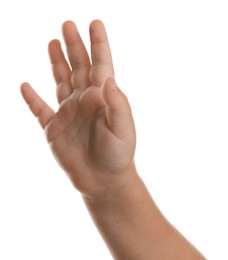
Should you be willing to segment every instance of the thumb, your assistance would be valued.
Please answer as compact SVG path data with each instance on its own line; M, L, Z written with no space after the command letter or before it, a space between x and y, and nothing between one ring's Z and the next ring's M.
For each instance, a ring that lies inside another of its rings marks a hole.
M113 77L109 77L106 81L102 88L102 94L104 102L106 106L106 109L107 123L112 132L119 138L125 141L131 141L128 139L132 137L135 138L135 130L134 123L130 106L127 98L123 92L119 89Z

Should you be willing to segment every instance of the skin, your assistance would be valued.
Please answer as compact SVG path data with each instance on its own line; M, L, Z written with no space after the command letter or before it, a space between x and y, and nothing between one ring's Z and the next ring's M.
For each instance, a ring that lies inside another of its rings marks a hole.
M21 93L32 112L37 118L46 135L47 141L56 160L72 181L73 185L81 194L95 224L100 232L112 255L116 259L176 259L205 259L165 218L156 205L138 174L134 162L134 156L136 141L135 128L130 106L127 98L117 86L114 77L114 72L111 54L105 27L101 21L95 20L90 24L91 58L86 50L76 26L72 21L65 22L62 27L62 31L69 62L65 58L59 40L53 40L49 43L48 50L54 78L56 83L56 91L59 108L56 112L42 99L28 83L22 83L21 88Z
M27 82L21 85L21 91L24 98L33 113L38 119L46 134L47 140L54 155L60 165L71 179L75 187L84 195L95 194L101 192L106 192L103 188L111 183L120 181L128 168L133 165L133 161L135 146L135 130L130 108L127 99L124 95L117 87L114 78L114 72L110 50L104 26L100 21L93 21L90 26L91 48L91 54L92 64L79 34L74 23L69 21L64 23L62 28L70 65L68 63L65 58L58 40L54 40L49 43L48 49L53 72L57 87L57 99L59 103L59 110L55 113L36 93Z

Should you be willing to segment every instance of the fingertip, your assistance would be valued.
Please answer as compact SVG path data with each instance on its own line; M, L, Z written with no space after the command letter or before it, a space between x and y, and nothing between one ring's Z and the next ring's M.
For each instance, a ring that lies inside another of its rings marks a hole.
M27 104L29 103L29 93L32 87L31 86L28 82L23 82L20 86L20 91L22 96Z
M39 122L43 129L44 129L46 125L54 115L54 111L51 108L36 92L31 86L29 83L25 82L23 82L20 87L23 98L26 103L35 117L37 117Z
M62 25L62 33L63 37L66 47L73 45L78 42L78 38L81 38L75 36L80 34L79 33L76 25L73 21L69 20L67 21L65 21Z
M111 109L117 109L121 107L122 105L128 103L127 98L124 93L120 90L116 83L115 78L112 76L110 76L106 81L103 87L102 92L104 101L107 106Z
M102 42L107 41L107 36L104 24L101 20L97 19L94 19L90 24L89 29L91 41L93 43L98 43Z
M102 88L102 91L105 96L109 96L115 94L113 93L117 92L118 88L114 77L113 76L109 76L111 77L108 77L104 84Z
M92 29L97 26L103 26L104 28L104 23L99 19L95 19L91 21L90 25L90 29Z
M30 85L28 82L24 82L20 85L20 89L22 96L24 94L26 90Z
M110 91L116 91L118 89L115 78L113 77L115 76L109 76L106 81L105 86L106 84L107 88L109 88Z
M65 20L67 21L63 22L62 26L62 30L64 31L66 27L70 26L74 26L75 28L76 24L71 20Z
M56 46L59 46L60 45L60 41L58 39L54 39L50 41L48 45L48 48L49 50Z
M50 41L48 45L48 52L51 64L53 64L59 61L60 59L61 61L62 56L62 52L61 45L60 41L58 39L54 39Z
M23 87L27 85L31 85L27 82L23 82L20 86Z

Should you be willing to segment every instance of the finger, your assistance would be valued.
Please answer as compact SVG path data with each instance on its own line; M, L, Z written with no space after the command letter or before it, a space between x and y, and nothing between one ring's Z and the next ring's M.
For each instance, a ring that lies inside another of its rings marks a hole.
M89 86L90 84L89 76L90 66L90 61L89 56L75 24L71 21L68 21L63 24L62 29L63 36L66 46L68 57L73 71L72 76L72 82L73 88L81 87L84 88Z
M114 72L111 53L105 28L102 22L98 20L96 20L91 23L90 28L91 51L92 65L90 76L90 79L93 84L97 86L102 86L105 80L110 76L114 76Z
M21 86L21 92L23 97L25 101L28 105L30 109L34 115L38 120L43 130L48 123L53 117L55 113L47 104L33 89L28 83L23 83Z
M52 63L52 69L57 88L56 89L57 99L60 104L65 98L66 98L71 95L72 91L71 80L71 70L65 58L59 41L57 40L53 40L49 43L48 48L48 49L51 65Z
M106 109L107 121L108 125L114 134L118 137L123 140L129 140L131 134L135 134L134 122L133 119L130 106L127 98L124 94L117 86L115 81L113 77L109 77L106 81L102 89L102 94L104 101L106 105Z

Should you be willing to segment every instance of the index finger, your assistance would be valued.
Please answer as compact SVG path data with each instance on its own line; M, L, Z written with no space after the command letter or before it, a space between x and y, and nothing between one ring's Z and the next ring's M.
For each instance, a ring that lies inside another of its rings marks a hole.
M104 25L101 21L97 20L96 20L91 23L90 28L91 53L92 65L90 75L90 79L93 84L97 86L102 86L106 80L109 76L114 76L114 71L111 52L106 32Z

